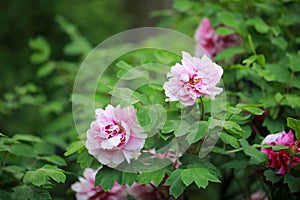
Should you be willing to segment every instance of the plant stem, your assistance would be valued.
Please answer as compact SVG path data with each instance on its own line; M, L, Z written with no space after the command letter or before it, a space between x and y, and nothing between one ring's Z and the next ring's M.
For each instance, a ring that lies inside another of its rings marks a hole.
M200 102L201 104L199 104L199 108L200 106L201 105L201 115L200 120L201 122L204 118L205 111L204 106L203 100L201 96L200 98Z

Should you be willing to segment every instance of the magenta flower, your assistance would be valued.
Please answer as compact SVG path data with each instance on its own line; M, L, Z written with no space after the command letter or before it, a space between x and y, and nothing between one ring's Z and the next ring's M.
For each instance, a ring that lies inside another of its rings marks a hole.
M175 63L175 66L172 66L171 71L167 75L169 81L165 83L163 87L165 91L166 96L168 97L167 101L181 101L182 105L190 106L194 104L199 97L203 96L211 99L215 99L215 95L219 94L224 90L221 88L215 86L220 80L223 73L223 69L218 65L210 60L205 54L201 59L197 57L192 57L188 52L182 52L182 64Z
M76 193L76 199L79 200L126 200L127 190L126 186L118 185L120 184L115 183L113 187L110 191L105 192L100 186L95 187L94 184L97 171L90 168L88 168L84 170L84 179L83 177L79 177L79 182L72 184L71 189L75 191Z
M290 163L290 161L291 156L288 151L284 150L277 151L273 151L272 148L262 148L262 152L268 155L268 163L267 165L269 168L278 169L277 174L280 174L285 175L287 172L290 164L290 169L291 169L297 164L300 162L300 157L296 156L293 156ZM282 145L287 147L290 148L292 152L296 153L300 152L300 147L298 143L295 139L292 131L289 131L287 134L284 130L283 132L268 135L263 141L262 144L268 144L272 146L277 145Z
M108 105L105 110L101 109L96 109L96 120L91 123L90 128L87 132L87 136L86 145L88 152L96 158L99 162L112 168L116 167L125 160L129 163L131 159L137 159L140 154L140 150L143 148L147 135L143 134L143 130L139 125L136 115L136 111L133 106L130 106L122 109L120 106L115 107Z
M210 26L210 21L208 18L204 18L201 22L196 30L194 37L201 47L203 47L206 52L210 57L214 57L224 49L233 46L238 46L240 45L242 40L241 39L239 35L235 34L230 34L225 36L221 35L215 33L215 28ZM196 49L196 55L199 56L201 52L201 48L200 50L198 46Z

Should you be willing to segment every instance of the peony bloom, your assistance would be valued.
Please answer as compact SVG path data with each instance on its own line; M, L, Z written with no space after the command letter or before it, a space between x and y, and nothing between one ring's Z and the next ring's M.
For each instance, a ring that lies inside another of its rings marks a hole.
M290 154L285 150L275 151L272 150L272 148L262 148L262 152L268 155L268 165L266 165L270 168L279 169L276 174L280 174L284 175L288 172L289 162L291 170L294 166L300 162L300 157L296 156L293 157L290 163ZM287 147L291 149L292 152L296 153L300 152L300 147L295 139L292 131L289 131L287 134L284 130L283 132L268 135L263 141L262 144L268 144L272 146L277 145L282 145Z
M146 136L143 132L142 128L139 126L136 115L136 111L133 106L130 106L122 109L120 106L115 107L108 105L105 110L101 109L96 109L96 120L91 123L90 128L87 132L87 136L86 145L88 152L96 158L99 162L112 168L116 167L125 160L129 163L131 159L137 159L140 154L140 150L143 148Z
M210 21L208 18L204 18L201 22L196 30L194 37L201 47L203 47L206 52L210 57L214 57L220 52L224 49L233 46L238 46L240 45L242 40L241 39L239 35L235 34L230 34L225 36L216 34L215 32L215 28L210 26ZM199 56L201 51L198 46L197 48L196 46L196 55Z
M157 189L159 188L153 188L155 187L150 185L140 184L135 183L128 189L128 193L132 196L137 200L158 200L163 198L161 196Z
M215 86L220 80L223 73L223 69L218 65L210 60L205 54L201 59L197 57L192 57L188 52L182 52L182 64L175 63L175 66L172 66L171 71L167 75L169 81L165 83L163 87L165 91L166 96L168 97L167 101L181 101L182 105L190 106L194 104L198 98L202 96L214 99L216 95L221 93L223 89Z
M70 188L76 192L76 199L79 200L125 200L126 198L126 192L127 188L124 186L115 183L113 187L110 191L105 192L100 186L95 187L94 184L97 171L90 168L88 168L84 170L84 178L82 177L79 178L79 182L74 183Z

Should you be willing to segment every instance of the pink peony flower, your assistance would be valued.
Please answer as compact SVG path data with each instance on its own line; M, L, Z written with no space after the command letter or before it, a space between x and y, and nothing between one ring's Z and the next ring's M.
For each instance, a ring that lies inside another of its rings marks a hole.
M300 162L300 157L296 156L293 157L290 163L290 154L285 150L275 151L272 150L272 148L262 148L262 152L268 155L268 165L266 165L270 168L279 169L276 174L280 174L284 175L288 172L289 162L291 170L294 166ZM262 142L262 144L268 144L272 146L277 145L283 145L291 149L292 152L296 153L300 152L300 147L298 143L295 139L292 131L291 130L287 133L284 131L279 133L273 134L268 135Z
M132 196L137 200L158 200L163 198L161 196L157 189L159 188L155 188L150 185L140 184L135 183L128 189L128 193Z
M100 186L95 187L94 184L97 171L90 168L88 168L84 170L84 178L82 177L79 178L79 182L74 183L70 188L76 192L76 199L79 200L124 200L126 199L127 189L126 187L115 183L113 187L110 191L105 192Z
M233 46L238 46L240 45L242 40L241 39L239 35L235 34L230 34L225 36L216 34L215 32L215 28L210 26L210 21L208 18L204 18L201 22L196 30L194 37L198 42L201 47L203 47L206 52L210 57L214 57L220 52L224 49ZM196 47L196 54L197 56L201 55L201 49L198 48L200 47Z
M96 120L92 122L90 128L87 132L87 136L86 145L88 152L96 158L99 162L112 168L116 167L125 160L129 163L131 159L137 159L140 154L140 150L143 148L146 136L148 135L144 134L142 128L139 126L136 115L136 111L133 106L130 106L122 109L120 106L115 107L108 105L105 110L101 109L96 109Z
M182 52L182 64L175 63L175 66L172 66L171 71L167 75L169 81L165 83L163 87L165 91L166 96L168 97L167 101L181 101L182 105L190 106L194 104L198 98L202 96L214 99L215 95L219 94L224 90L221 88L215 86L220 80L223 73L223 69L218 65L210 60L205 54L201 59L197 57L192 57L188 52Z
M149 153L153 155L153 156L150 157L153 158L157 158L162 160L164 159L168 159L172 162L174 167L177 168L181 165L183 164L179 161L179 158L181 155L174 153L172 150L168 151L164 152L166 153L158 153L154 150L156 149L151 149L149 150L144 150L143 152Z

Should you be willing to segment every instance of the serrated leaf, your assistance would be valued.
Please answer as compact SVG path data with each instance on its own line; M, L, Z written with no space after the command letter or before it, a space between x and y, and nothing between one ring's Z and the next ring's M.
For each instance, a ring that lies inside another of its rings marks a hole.
M183 182L186 186L188 186L193 182L195 182L199 189L201 187L205 189L207 186L209 181L214 182L220 182L220 180L215 176L209 172L210 171L204 168L189 168L187 169L183 169L181 174L181 178Z
M280 119L275 120L269 119L271 118L266 118L263 122L262 126L267 128L270 133L274 133L279 132L283 130L284 130L285 126L285 122Z
M102 189L105 191L109 191L113 186L115 181L119 183L122 183L122 176L121 178L122 172L116 170L105 166L103 166L97 173L95 178L95 182L94 185L96 186L101 185Z
M295 119L290 117L288 117L287 120L287 126L294 130L295 131L295 135L298 141L300 141L300 120Z
M166 186L170 186L170 194L172 195L176 198L178 198L182 193L185 189L186 187L181 178L182 169L178 169L174 171L173 171L168 178L165 183Z
M44 189L41 189L33 186L21 185L23 186L18 186L13 188L12 199L17 200L46 200L51 199L51 197L48 191Z
M55 181L59 183L62 182L62 183L65 182L66 178L66 176L61 169L60 169L55 166L52 166L47 164L45 165L41 168L37 169L43 172L48 176L50 177Z
M252 147L248 144L247 140L243 139L241 139L239 140L245 154L251 157L250 162L254 164L259 164L266 161L266 155L262 153L256 149Z
M84 148L84 145L82 141L80 140L78 141L76 141L72 143L68 146L66 150L68 150L63 154L66 156L68 156L78 151L83 148Z
M123 185L128 184L128 186L130 186L137 180L138 176L136 173L122 172L121 184Z
M64 159L61 157L57 155L50 155L52 156L47 156L39 157L40 160L44 160L50 162L54 164L56 164L60 166L65 166L67 165Z
M283 177L280 175L276 174L273 170L269 169L265 171L264 172L264 176L265 176L267 181L269 181L273 184L278 182Z
M292 193L296 192L300 190L300 181L299 177L295 177L289 174L285 176L284 179L284 183L287 183L289 188L291 192Z
M228 144L229 144L233 147L235 148L239 148L239 144L237 138L234 137L226 133L222 132L220 135L221 140L225 143Z
M43 171L37 170L35 171L27 171L25 175L23 180L25 184L26 183L31 183L36 186L40 186L46 183L47 183L47 176Z
M77 163L80 163L80 167L83 169L90 167L94 159L94 157L89 154L87 150L88 149L84 149L84 150L80 152L77 160Z
M151 172L147 172L143 173L138 176L139 180L139 183L142 184L148 184L152 181L156 184L154 185L158 185L160 184L162 180L165 175L165 170L163 169L159 170L158 170Z

